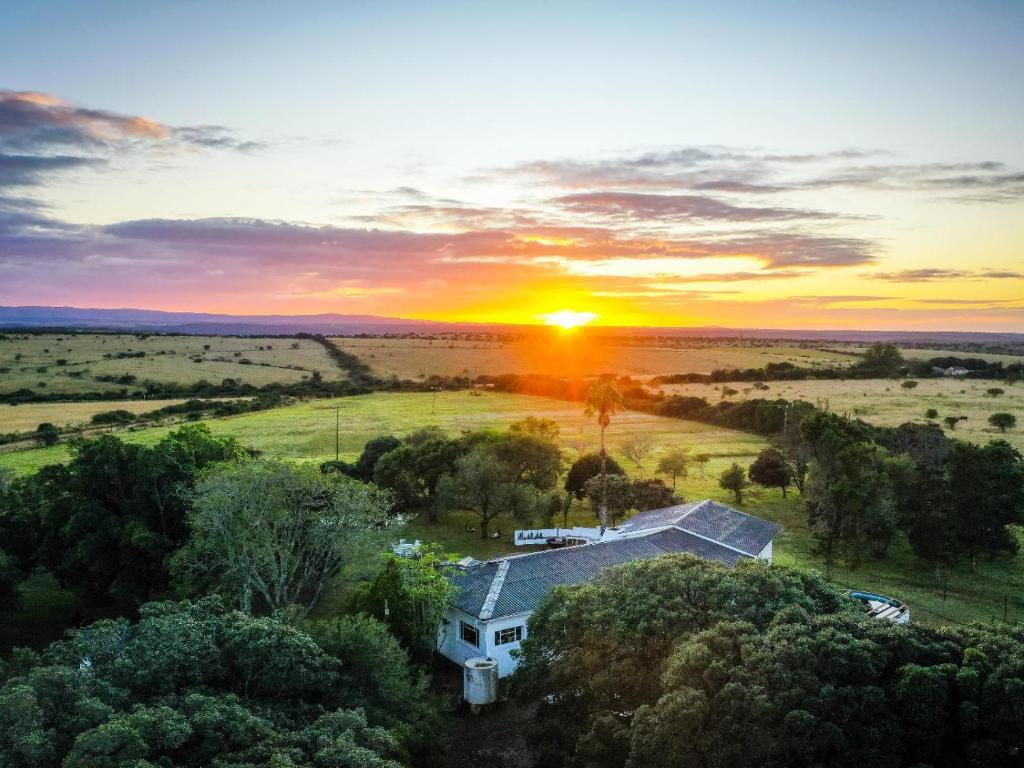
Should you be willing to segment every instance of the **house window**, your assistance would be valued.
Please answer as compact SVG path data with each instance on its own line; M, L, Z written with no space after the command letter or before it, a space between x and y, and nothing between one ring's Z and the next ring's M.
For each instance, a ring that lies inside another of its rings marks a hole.
M474 626L463 621L460 621L460 636L463 641L475 647L479 647L479 630Z
M494 642L496 646L508 644L521 641L523 636L523 625L496 630L494 636Z

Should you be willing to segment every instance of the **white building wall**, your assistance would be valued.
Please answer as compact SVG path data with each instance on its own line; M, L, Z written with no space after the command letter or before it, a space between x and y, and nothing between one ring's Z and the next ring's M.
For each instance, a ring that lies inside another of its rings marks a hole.
M487 622L487 635L486 639L488 651L487 655L497 660L499 671L499 677L505 677L512 674L516 668L519 660L512 658L511 651L520 647L520 643L516 642L499 645L495 645L495 633L500 630L522 626L522 639L527 637L527 623L530 613L523 613L508 617L504 617Z
M485 623L476 618L450 607L439 630L438 649L441 654L461 666L470 658L487 656L487 640ZM480 634L480 647L475 647L461 639L460 620L476 627Z
M770 541L761 551L757 556L758 559L763 559L772 562L772 542Z
M469 659L475 657L492 657L498 662L499 677L506 677L513 673L517 665L517 660L512 657L511 650L519 648L520 643L516 642L499 645L495 645L495 631L522 626L522 638L527 636L527 623L530 613L525 613L484 622L453 608L448 611L439 632L438 649L441 655L462 666ZM480 634L480 647L475 647L461 639L460 621L476 626Z

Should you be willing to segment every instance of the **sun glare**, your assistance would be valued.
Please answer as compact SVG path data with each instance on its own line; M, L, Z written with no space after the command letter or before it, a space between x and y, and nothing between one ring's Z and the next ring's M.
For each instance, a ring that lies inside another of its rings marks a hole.
M564 309L537 316L547 325L559 327L566 330L578 327L589 323L598 318L598 315L591 312L582 312Z

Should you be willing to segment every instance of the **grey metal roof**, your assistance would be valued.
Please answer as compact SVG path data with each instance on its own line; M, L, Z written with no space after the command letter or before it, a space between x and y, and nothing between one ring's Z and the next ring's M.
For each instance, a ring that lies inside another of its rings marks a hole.
M706 500L640 513L621 525L621 529L625 534L671 525L731 547L751 556L757 556L774 537L781 528L777 524L752 516L711 500Z
M507 568L489 618L498 618L533 610L554 586L579 584L591 581L603 568L635 560L652 558L671 553L689 553L723 562L731 566L744 557L741 553L673 526L646 534L587 545L562 548L506 557L463 569L452 576L453 581L460 588L454 602L456 608L473 616L480 616L500 566L507 563Z

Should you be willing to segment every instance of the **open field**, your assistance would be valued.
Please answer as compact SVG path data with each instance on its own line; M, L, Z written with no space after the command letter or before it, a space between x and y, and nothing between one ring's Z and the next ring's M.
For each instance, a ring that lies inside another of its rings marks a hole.
M334 342L345 350L358 356L378 374L406 379L418 379L433 375L449 376L511 373L586 376L609 372L640 377L685 372L710 373L713 369L736 367L760 367L772 362L791 362L800 366L837 365L851 362L855 355L817 349L813 346L754 344L707 344L681 339L667 339L658 343L592 343L583 332L562 334L554 332L548 337L510 342L458 340L333 338Z
M579 404L523 395L485 392L475 396L463 391L431 393L384 393L307 402L281 408L206 421L214 433L235 436L244 444L268 455L303 460L334 459L335 427L335 407L340 408L340 456L354 460L370 437L384 433L404 435L422 426L437 425L450 432L488 428L501 428L529 415L554 419L561 425L563 446L575 453L577 445L594 450L598 441L597 426L583 417ZM746 433L628 411L618 416L607 434L611 451L627 435L647 433L661 449L681 444L724 456L750 458L758 451L764 440ZM21 471L32 471L41 466L63 460L69 454L66 445L0 454L0 466L9 466ZM118 433L126 442L153 443L174 427L155 427ZM650 471L657 459L651 456L644 469Z
M982 444L997 438L1003 438L1020 449L1024 449L1024 384L1006 384L996 380L944 379L918 379L916 388L904 390L899 381L885 379L855 380L775 381L767 382L768 389L761 392L750 389L749 383L664 385L660 389L667 394L682 394L704 397L710 402L720 401L722 388L738 389L740 394L733 396L733 400L751 397L801 399L838 413L883 426L895 426L908 421L926 422L925 413L930 407L938 410L938 423L946 416L967 416L956 427L954 436ZM1019 425L1003 434L988 424L988 416L999 411L1015 413ZM985 391L993 387L1004 389L1005 394L996 397L986 396Z
M125 410L138 414L183 402L181 399L102 401L55 403L33 403L16 405L0 404L0 433L9 432L23 432L35 430L40 423L48 422L60 427L86 425L94 414L106 411Z
M45 393L72 394L82 392L103 392L132 391L143 381L186 384L204 380L215 383L231 377L256 386L279 382L287 383L300 381L317 369L325 379L339 379L345 375L330 359L321 345L308 339L240 337L111 334L32 334L0 333L0 392L11 392L23 388ZM98 381L97 377L119 377L127 374L136 378L128 383ZM139 353L146 353L141 357L131 357Z
M370 437L383 433L404 434L417 428L436 424L452 433L465 429L500 428L528 415L550 417L561 424L561 440L568 458L574 457L578 448L595 449L598 437L596 426L583 418L578 404L522 395L493 393L441 392L435 398L429 393L377 394L320 401L208 421L216 434L235 435L245 444L273 456L318 461L334 457L334 406L341 408L340 455L353 460ZM857 571L839 565L833 578L842 585L891 594L910 603L915 619L929 623L983 621L1003 617L1004 599L1010 620L1024 619L1024 557L962 566L949 580L947 600L932 573L915 560L904 542L898 542L885 560L865 562ZM616 415L608 432L608 448L629 474L650 476L662 451L681 445L712 456L703 476L695 466L677 489L688 500L710 497L731 504L731 495L717 486L717 477L733 460L746 467L765 443L761 437L699 423L628 412ZM785 500L778 491L752 487L739 508L782 524L784 529L776 541L775 556L779 564L820 569L824 566L814 550L801 502L792 492ZM504 538L484 541L464 528L476 527L471 516L451 512L436 526L415 518L395 535L443 543L449 550L482 558L515 551L508 537L514 523L499 524ZM67 457L65 445L0 455L0 465L26 472ZM652 436L656 449L638 469L617 452L625 436L640 433ZM125 440L152 443L169 430L167 426L120 433ZM575 503L569 523L592 524L595 519L585 503ZM341 597L335 594L321 610L329 612Z

